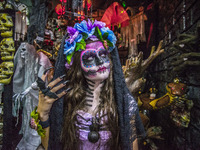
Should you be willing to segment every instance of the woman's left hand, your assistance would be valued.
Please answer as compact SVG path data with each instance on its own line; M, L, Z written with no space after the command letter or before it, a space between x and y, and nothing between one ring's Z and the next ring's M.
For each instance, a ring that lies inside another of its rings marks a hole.
M45 121L48 120L49 116L49 113L54 102L63 96L68 92L65 90L62 92L58 94L56 94L57 91L63 88L66 84L66 82L60 83L62 84L56 85L60 82L63 81L63 77L58 77L58 78L48 84L48 86L50 89L49 93L50 92L54 94L55 93L57 98L52 98L52 97L47 95L47 94L45 95L40 89L39 94L39 99L37 111L38 112L40 116L39 117L41 121ZM47 73L40 78L44 81L45 81L45 78L46 80L48 74Z

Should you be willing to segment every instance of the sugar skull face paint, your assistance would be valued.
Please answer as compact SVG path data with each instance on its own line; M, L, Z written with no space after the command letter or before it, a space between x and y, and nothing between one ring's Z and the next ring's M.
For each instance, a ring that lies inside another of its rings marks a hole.
M81 52L81 67L83 71L86 78L91 80L94 81L102 81L108 78L110 71L110 63L108 55L108 51L104 48L103 44L99 41L98 41L86 45L86 50Z

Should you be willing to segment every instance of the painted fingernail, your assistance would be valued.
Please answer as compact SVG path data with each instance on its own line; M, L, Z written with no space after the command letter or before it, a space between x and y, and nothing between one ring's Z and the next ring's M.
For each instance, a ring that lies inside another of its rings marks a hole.
M45 75L47 72L48 71L53 68L55 67L50 67L46 69L43 74Z
M70 91L71 90L73 89L71 88L69 88L65 90L66 93Z
M65 74L61 76L58 78L62 79L66 76Z
M61 84L66 85L69 81L70 80L67 80Z

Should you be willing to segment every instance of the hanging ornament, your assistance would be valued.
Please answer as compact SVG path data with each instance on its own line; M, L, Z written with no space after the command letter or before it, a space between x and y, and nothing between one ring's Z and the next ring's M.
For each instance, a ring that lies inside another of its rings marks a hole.
M60 0L60 2L62 2L66 3L68 1L66 0Z
M92 0L87 0L87 5L88 11L89 11L92 5Z
M65 6L63 6L60 4L58 4L55 8L55 10L58 15L62 15L65 14Z

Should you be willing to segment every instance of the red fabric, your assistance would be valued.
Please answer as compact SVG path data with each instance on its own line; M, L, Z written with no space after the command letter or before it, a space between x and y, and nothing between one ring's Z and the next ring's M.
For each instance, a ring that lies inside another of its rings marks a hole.
M91 0L87 0L87 4L88 12L89 10L92 5L92 1Z
M121 27L125 27L129 25L129 20L127 20L121 23Z
M101 20L103 22L105 22L107 27L111 28L111 24L112 26L117 25L123 22L127 21L131 20L130 19L127 13L124 9L118 2L115 2L109 6L106 10ZM126 24L128 23L124 24L124 25L128 25Z
M147 45L147 49L148 47L150 42L151 34L152 36L153 27L153 23L151 23L149 33Z

